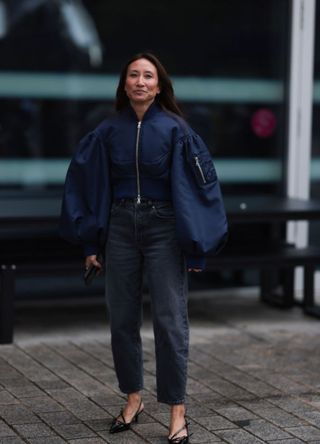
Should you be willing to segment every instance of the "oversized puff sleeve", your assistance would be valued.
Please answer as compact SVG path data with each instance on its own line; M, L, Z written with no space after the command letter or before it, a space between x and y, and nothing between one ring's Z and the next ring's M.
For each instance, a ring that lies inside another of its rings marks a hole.
M106 145L98 131L95 131L90 133L82 139L72 159L68 169L65 182L61 213L59 231L61 236L68 241L72 243L79 244L83 246L85 256L97 253L100 247L105 243L111 202L112 198L111 193L109 162L109 158Z
M216 255L225 243L227 238L228 229L226 215L218 179L211 155L202 138L190 129L189 134L182 136L175 144L172 156L171 182L173 203L175 210L177 233L178 240L186 254L195 259L201 260L202 256Z

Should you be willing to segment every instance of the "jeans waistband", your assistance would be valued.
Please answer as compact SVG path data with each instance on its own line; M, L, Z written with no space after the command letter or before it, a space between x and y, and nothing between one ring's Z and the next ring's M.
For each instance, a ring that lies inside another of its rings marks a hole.
M140 203L137 203L137 198L123 198L119 199L113 199L115 200L113 202L117 205L126 206L130 206L134 205L146 207L146 206L150 206L162 204L172 205L172 201L168 200L156 200L148 198L142 198L140 199Z

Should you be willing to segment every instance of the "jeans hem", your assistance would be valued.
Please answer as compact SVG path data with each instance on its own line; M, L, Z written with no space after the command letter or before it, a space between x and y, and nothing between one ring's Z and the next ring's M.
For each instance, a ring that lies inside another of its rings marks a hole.
M119 388L121 392L127 395L132 394L130 393L135 393L143 390L143 386L140 386L134 389L129 389L131 390L122 389L120 386Z
M179 400L166 400L159 398L156 400L160 403L164 403L170 405L174 405L185 404L185 400L184 398Z

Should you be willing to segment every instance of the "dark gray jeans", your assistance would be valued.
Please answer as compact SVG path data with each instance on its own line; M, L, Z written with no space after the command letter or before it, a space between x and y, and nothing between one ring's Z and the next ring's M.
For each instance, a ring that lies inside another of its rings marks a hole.
M127 394L141 390L143 386L143 361L140 331L142 320L142 276L145 271L151 297L151 301L156 355L157 401L173 405L184 403L186 387L189 334L187 306L187 273L185 259L176 239L174 211L170 202L143 200L141 204L137 204L130 200L123 199L112 204L108 238L106 246L106 295L110 318L113 357L120 390Z

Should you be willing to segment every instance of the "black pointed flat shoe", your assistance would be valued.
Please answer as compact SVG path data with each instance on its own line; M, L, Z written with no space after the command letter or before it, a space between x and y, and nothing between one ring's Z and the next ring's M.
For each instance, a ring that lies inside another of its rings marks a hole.
M125 419L123 415L123 408L120 412L119 416L115 418L113 418L110 428L109 433L114 434L112 433L117 433L125 431L130 429L133 422L138 422L138 418L141 413L142 413L144 409L140 410L142 402L142 398L139 405L139 406L131 421L129 422L125 422Z
M188 427L190 423L189 424L186 420L185 423L178 431L173 434L170 438L168 436L168 443L171 444L188 444L189 442L189 437L193 434L189 434L189 430ZM180 432L184 430L185 428L187 432L187 435L181 437L177 437L177 436Z

